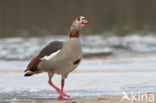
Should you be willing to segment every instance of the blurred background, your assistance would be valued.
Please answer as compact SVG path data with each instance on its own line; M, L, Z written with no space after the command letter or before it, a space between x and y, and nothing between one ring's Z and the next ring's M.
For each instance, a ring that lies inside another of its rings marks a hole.
M67 38L68 31L73 20L78 16L83 15L89 20L89 24L83 29L81 36L83 44L84 55L97 54L104 54L127 53L150 53L156 51L156 19L156 1L154 0L63 0L65 1L59 0L0 0L0 52L0 59L5 59L10 60L19 59L21 60L28 59L36 53L44 46L51 41L56 40L60 40L65 41ZM94 44L92 43L94 40Z
M83 15L89 19L90 23L84 31L85 34L89 34L102 33L107 31L114 32L118 35L126 35L130 33L139 32L156 32L156 20L155 22L156 14L156 0L68 0L64 1L60 0L0 0L0 37L15 36L41 36L59 34L63 34L67 33L72 21L78 16Z

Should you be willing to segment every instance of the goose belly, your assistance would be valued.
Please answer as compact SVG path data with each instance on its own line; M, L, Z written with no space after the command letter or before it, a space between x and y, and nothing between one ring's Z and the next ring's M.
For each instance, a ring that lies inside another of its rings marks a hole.
M55 62L55 66L56 64L55 68L56 66L55 72L58 73L62 74L72 72L79 64L82 58L82 51L79 51L79 54L78 52L76 53L69 53L69 54L65 52L61 53L63 54L59 56L61 57L57 56L59 57L56 56L57 60Z

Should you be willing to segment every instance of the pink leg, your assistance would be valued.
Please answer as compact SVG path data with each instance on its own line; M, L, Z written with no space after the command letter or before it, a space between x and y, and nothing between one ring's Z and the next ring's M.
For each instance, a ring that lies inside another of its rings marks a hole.
M62 79L61 82L61 89L63 92L64 84L64 79Z
M49 78L48 83L54 88L55 88L60 95L63 96L70 97L66 94L61 90L52 83L51 78Z
M65 98L61 95L57 98L60 100L72 100L68 98ZM61 82L61 89L63 92L64 84L64 79L62 79ZM68 95L68 97L69 97L69 96Z

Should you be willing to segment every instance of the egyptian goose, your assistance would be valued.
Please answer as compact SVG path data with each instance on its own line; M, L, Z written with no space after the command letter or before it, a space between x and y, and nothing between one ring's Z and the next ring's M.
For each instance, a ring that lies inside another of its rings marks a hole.
M65 93L63 91L64 86L64 82L68 75L68 73L69 73L76 69L76 68L79 64L82 58L82 52L81 45L79 37L80 33L80 31L88 22L86 18L82 16L78 17L77 17L75 21L74 20L72 24L69 33L69 38L67 41L63 42L58 41L54 41L50 43L44 48L41 51L37 56L32 59L32 60L28 65L26 70L24 71L26 72L24 76L32 76L32 75L44 72L47 72L49 77L48 83L54 88L56 89L56 91L61 95L57 98L60 100L67 100L69 96ZM61 85L61 89L54 85L52 81L52 78L55 73L58 74L60 74L62 76Z

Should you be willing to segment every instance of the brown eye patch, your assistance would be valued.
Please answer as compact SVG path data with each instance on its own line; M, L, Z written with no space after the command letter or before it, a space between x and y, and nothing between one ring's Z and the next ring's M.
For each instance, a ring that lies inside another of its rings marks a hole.
M77 20L80 21L80 17L78 17Z

